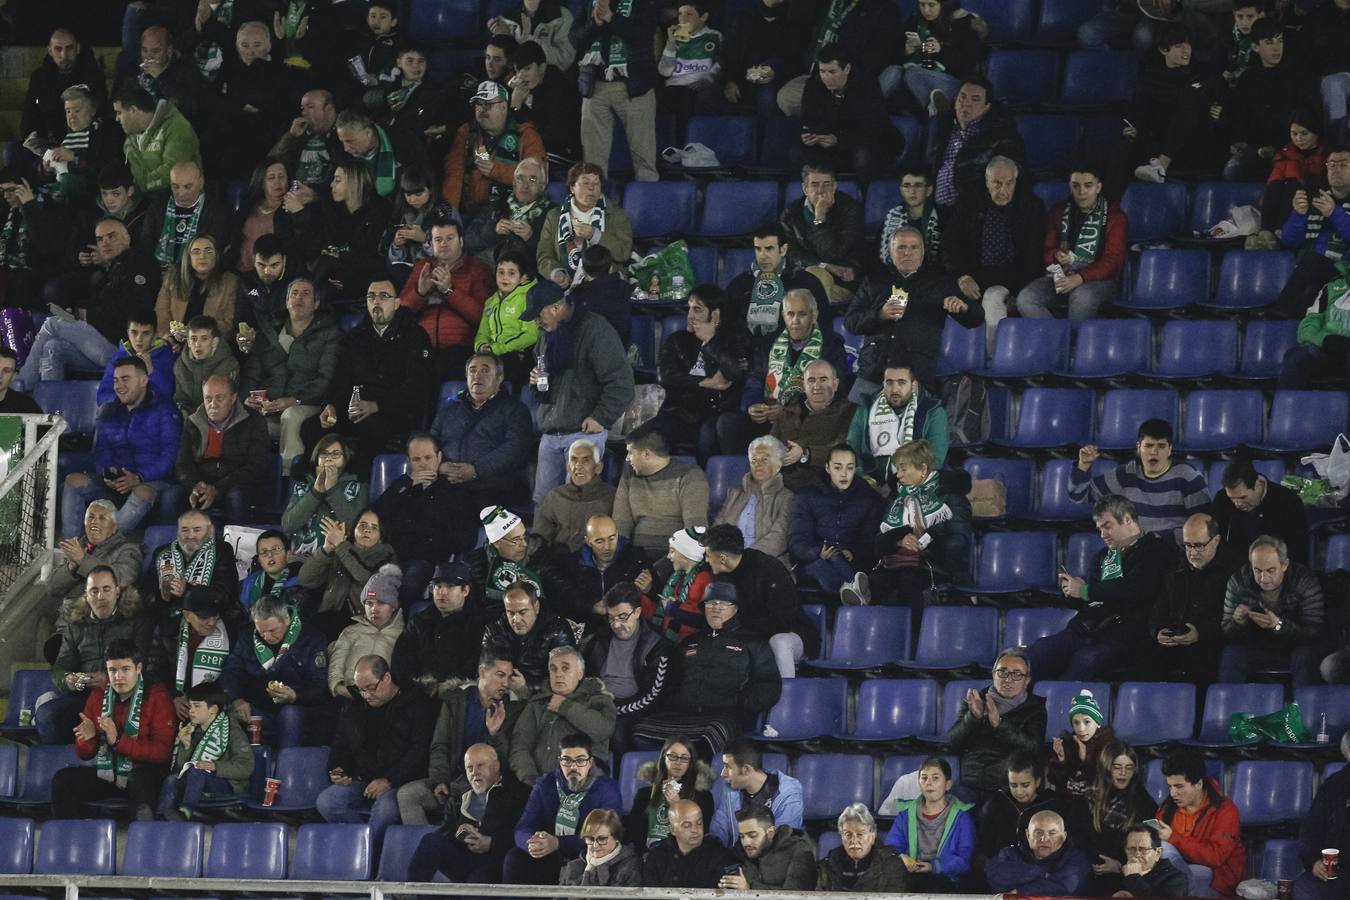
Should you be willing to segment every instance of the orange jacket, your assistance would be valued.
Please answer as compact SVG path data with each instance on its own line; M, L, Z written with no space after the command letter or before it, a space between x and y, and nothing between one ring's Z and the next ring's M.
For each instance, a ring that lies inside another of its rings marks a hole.
M488 266L476 257L466 253L452 271L451 281L452 292L438 303L429 302L433 295L424 296L418 293L417 286L422 271L435 263L434 258L423 258L416 263L400 295L400 304L418 312L418 321L430 338L434 349L439 350L452 346L469 346L477 332L483 313L485 301L495 288L493 275Z
M1210 796L1219 798L1217 804L1212 800L1201 809L1189 834L1182 835L1172 822L1178 813L1177 805L1170 799L1159 808L1157 817L1174 828L1170 841L1188 863L1206 866L1213 870L1211 887L1223 897L1235 896L1237 884L1245 878L1246 864L1245 848L1242 842L1239 812L1231 800L1222 796L1219 785L1210 780Z
M509 191L513 185L515 165L522 159L533 158L545 164L546 158L544 144L534 124L530 122L516 123L519 147L511 148L500 145L494 149L494 160L490 175L485 176L475 168L468 175L467 194L465 190L465 172L482 138L476 122L467 122L458 128L444 161L442 192L444 199L460 210L466 220L476 211L487 204L493 184L502 185Z

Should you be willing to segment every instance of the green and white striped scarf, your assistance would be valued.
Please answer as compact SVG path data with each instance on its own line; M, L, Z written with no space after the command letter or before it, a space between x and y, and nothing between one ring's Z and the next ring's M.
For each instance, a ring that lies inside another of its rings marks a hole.
M173 575L183 577L188 585L208 585L213 578L217 560L215 539L207 539L192 557L187 557L178 541L174 541L157 556L156 563L157 570L162 576L166 561L171 567Z
M603 65L605 69L603 79L609 81L627 77L627 66L630 54L630 49L626 40L616 35L617 29L612 29L602 46L602 35L598 34L579 61L582 66ZM630 18L633 10L633 0L619 0L618 5L611 8L615 17ZM594 15L595 0L588 0L585 11L585 18L590 21Z
M191 665L192 675L190 685L187 679L187 671L189 667L189 625L185 616L180 623L178 636L175 675L175 689L181 694L187 687L205 682L215 682L220 676L230 649L228 633L223 622L218 619L214 630L202 640L191 654Z
M1107 201L1100 196L1092 208L1084 214L1075 237L1070 235L1072 221L1077 215L1077 207L1071 203L1067 204L1061 219L1059 229L1061 241L1067 244L1072 240L1072 254L1077 264L1088 264L1097 260L1101 250L1107 223Z
M605 200L602 195L590 210L584 212L577 209L570 193L560 211L557 232L558 255L569 276L575 276L581 265L581 256L586 247L599 242L604 231L606 221ZM596 230L589 244L574 238L572 223L573 214L585 220Z
M255 630L253 634L253 643L256 657L263 669L271 671L277 659L287 653L293 644L297 640L301 630L301 619L298 608L290 606L291 621L282 640L281 645L275 652L264 643Z
M97 778L124 787L128 776L132 768L132 761L103 742L100 746L95 761ZM120 737L136 738L139 734L144 687L144 678L138 678L129 701L129 710ZM102 717L112 719L117 695L109 683L105 687L101 711Z
M811 362L820 359L823 351L823 338L820 325L814 324L802 350L797 354L795 362L790 362L791 352L791 339L786 326L775 340L769 352L768 367L764 388L765 399L777 399L780 403L789 404L804 395L804 369Z
M230 734L230 714L225 710L221 710L207 727L193 750L187 765L200 761L214 762L220 759L228 749Z

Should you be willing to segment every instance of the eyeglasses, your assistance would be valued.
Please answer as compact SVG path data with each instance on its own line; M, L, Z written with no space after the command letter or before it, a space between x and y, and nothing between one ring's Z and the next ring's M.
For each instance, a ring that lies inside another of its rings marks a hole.
M523 534L519 536L511 537L503 537L498 541L516 546L519 546L525 543L526 538Z
M584 767L591 762L591 756L575 757L559 756L559 765L564 768L579 768Z
M389 292L368 292L366 296L367 301L373 300L384 301L395 299L397 295Z
M383 678L381 678L372 685L366 686L356 686L358 693L364 696L373 696L378 690Z
M994 669L994 676L1012 681L1019 681L1027 679L1029 675L1024 671L1016 670L1012 670L1002 667Z
M514 181L534 184L537 183L542 183L543 179L538 176L534 176L519 174L514 175Z
M723 608L736 606L737 604L731 601L716 599L704 601L705 609L710 608Z
M360 522L355 526L355 530L360 531L379 531L380 528L379 524L370 522Z
M664 757L668 763L687 764L692 761L692 756L685 754L678 754L669 752L664 755Z
M1123 773L1136 771L1136 766L1132 763L1125 764L1112 764L1110 768L1112 772Z
M1161 852L1161 848L1157 848L1150 846L1145 847L1126 847L1125 852L1127 856L1146 856L1155 851Z
M1329 169L1337 169L1350 168L1350 161L1328 161L1325 166Z
M610 615L607 616L607 620L611 625L616 624L626 624L632 616L636 614L637 610L633 610L626 613Z
M1037 829L1032 832L1032 837L1036 839L1053 838L1060 836L1064 832L1057 830L1041 830Z
M344 459L345 455L343 451L339 450L334 450L325 452L319 455L318 459L329 461L339 461Z
M1217 538L1217 533L1216 535L1202 542L1183 542L1182 547L1188 551L1197 551L1202 550L1210 544Z
M587 845L604 845L613 841L612 835L594 835L592 836L583 836L582 840Z

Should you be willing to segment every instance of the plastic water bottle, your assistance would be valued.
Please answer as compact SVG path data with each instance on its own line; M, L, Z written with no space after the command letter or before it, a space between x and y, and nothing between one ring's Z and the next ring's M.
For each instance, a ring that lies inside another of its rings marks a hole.
M1319 729L1316 736L1316 742L1320 744L1325 744L1329 743L1329 736L1327 724L1327 715L1324 711L1320 717Z
M357 404L361 402L361 393L359 385L354 385L351 394L349 401L349 415L356 409Z
M535 386L536 391L540 393L546 393L549 389L548 373L546 364L545 355L541 353L537 355L536 359L537 367L537 378Z

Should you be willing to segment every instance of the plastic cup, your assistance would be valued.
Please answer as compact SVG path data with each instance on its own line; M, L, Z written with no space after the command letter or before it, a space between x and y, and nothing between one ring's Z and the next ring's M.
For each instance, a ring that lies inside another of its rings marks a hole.
M1339 849L1333 848L1324 848L1322 851L1322 859L1328 880L1336 879L1338 877L1339 855Z
M268 777L265 782L265 792L263 802L263 806L268 807L272 806L275 802L282 784L279 779Z
M22 727L28 727L33 725L33 710L30 708L22 708L19 712L19 725Z
M248 725L248 729L250 744L256 746L261 744L262 730L262 717L255 715L250 717Z

